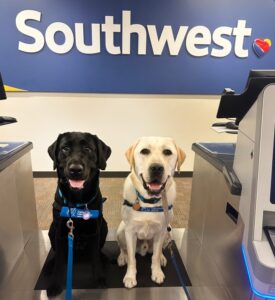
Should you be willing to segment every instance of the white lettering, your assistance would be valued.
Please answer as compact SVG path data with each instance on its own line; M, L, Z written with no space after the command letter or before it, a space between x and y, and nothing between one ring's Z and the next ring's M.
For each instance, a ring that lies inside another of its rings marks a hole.
M114 43L114 33L122 31L121 30L121 25L119 24L114 24L114 20L113 22L114 17L112 16L106 16L105 19L105 24L102 24L102 32L105 32L105 38L106 50L111 54L116 55L121 54L121 50L119 46L115 46Z
M45 43L43 34L37 29L34 29L33 27L26 25L26 21L29 20L39 21L40 23L41 17L41 12L40 12L33 10L25 10L17 14L16 19L16 26L17 28L21 33L34 39L34 43L27 43L19 41L18 45L18 49L23 52L30 53L35 53L40 51L44 47L44 43Z
M82 53L87 54L91 54L100 53L100 24L91 24L91 28L92 44L90 45L86 45L84 41L84 24L82 23L76 23L75 26L75 33L76 37L75 40L77 49Z
M195 46L197 45L210 45L211 43L211 34L209 30L209 29L204 26L196 26L191 29L188 34L186 40L186 48L187 50L191 55L199 57L208 55L209 47L201 47L199 48Z
M230 36L232 33L232 29L233 28L229 27L222 26L218 28L213 32L213 41L216 45L221 47L220 49L214 48L213 48L211 52L211 56L218 57L224 57L228 55L231 51L232 47L231 43L229 40L222 37L224 35Z
M162 32L160 36L160 38L158 38L156 27L155 25L147 25L150 40L154 55L161 55L163 51L163 49L166 43L167 43L169 50L170 54L173 55L178 55L179 52L185 37L188 27L186 26L180 26L177 36L175 40L171 26L164 26Z
M122 54L130 54L131 52L131 46L130 48L131 40L131 35L132 33L136 33L138 37L138 54L141 55L145 55L146 53L146 31L145 27L139 24L131 24L131 12L129 11L123 11L122 24L123 31L122 32Z
M49 49L56 53L60 54L64 54L68 52L72 49L74 42L74 36L72 31L69 26L63 23L59 22L55 22L50 25L49 26L46 31L45 35L45 39ZM57 44L55 40L55 35L58 31L64 35L64 43L62 44Z
M85 43L84 23L75 23L73 30L67 24L60 22L50 23L43 34L39 29L32 27L36 24L41 22L42 16L41 12L33 10L23 10L16 17L16 26L20 33L26 36L24 41L19 41L18 48L21 52L34 53L41 51L45 45L53 52L59 54L64 54L70 51L74 46L80 53L87 54L95 54L101 52L101 33L105 33L105 47L107 52L112 55L117 55L122 54L127 55L131 54L131 40L135 34L137 38L137 55L147 55L147 34L149 40L153 55L161 55L166 44L170 55L174 56L179 55L185 39L186 51L191 55L197 57L201 57L209 55L213 57L224 57L230 54L233 47L235 56L240 58L244 58L248 57L248 49L244 48L245 38L251 36L252 32L252 28L246 28L246 20L238 20L236 27L221 26L216 28L212 34L206 26L197 26L190 28L187 26L180 26L177 33L174 34L172 26L168 25L164 25L162 29L156 27L156 25L151 25L131 24L131 11L122 11L122 24L114 24L114 16L105 16L105 22L101 24L95 23L90 23L91 33L91 43ZM121 40L120 46L116 44L118 40ZM57 37L62 37L58 41ZM27 43L28 39L33 39Z
M243 49L244 39L245 36L251 36L252 29L250 28L246 28L246 21L244 20L238 20L237 27L236 26L233 30L233 36L236 36L235 43L235 52L236 56L241 58L248 57L248 51L247 49Z

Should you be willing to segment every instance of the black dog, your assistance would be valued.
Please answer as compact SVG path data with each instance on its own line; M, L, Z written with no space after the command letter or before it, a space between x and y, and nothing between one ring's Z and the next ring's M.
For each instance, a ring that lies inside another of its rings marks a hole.
M50 264L52 273L47 291L47 295L51 297L55 296L62 292L65 281L65 275L67 260L67 243L68 229L66 225L68 218L60 217L60 211L62 206L66 206L70 208L80 207L86 209L100 211L98 219L73 219L74 225L74 252L81 251L88 253L91 263L91 271L93 275L92 279L99 284L104 285L104 276L102 267L101 250L105 242L108 231L107 224L102 214L102 207L103 199L99 187L99 173L106 168L106 162L111 153L111 148L109 147L95 135L87 133L75 132L67 132L59 135L56 141L48 148L48 152L54 163L54 169L57 169L58 179L58 184L53 205L53 221L50 227L49 236L54 253L54 257Z

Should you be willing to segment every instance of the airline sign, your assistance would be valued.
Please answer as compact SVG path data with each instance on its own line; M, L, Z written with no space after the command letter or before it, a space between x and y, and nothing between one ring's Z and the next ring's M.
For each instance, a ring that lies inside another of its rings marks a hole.
M107 0L57 0L24 0L4 0L1 5L0 32L0 67L7 90L23 90L45 92L99 92L122 93L165 93L220 94L225 86L242 92L249 69L275 69L275 59L271 41L274 40L273 19L275 12L275 1L240 0L233 5L231 1L165 0L138 1L122 0L117 1Z

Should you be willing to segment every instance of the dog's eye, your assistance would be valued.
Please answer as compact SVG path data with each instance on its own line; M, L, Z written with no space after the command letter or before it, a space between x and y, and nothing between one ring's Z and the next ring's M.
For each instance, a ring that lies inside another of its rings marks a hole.
M70 150L71 149L67 146L66 146L62 148L62 152L64 153L68 153Z
M150 150L146 148L143 149L139 152L144 155L149 155L150 154Z
M172 155L172 151L168 149L164 149L163 152L163 153L165 156L169 156Z
M85 150L83 151L90 152L93 150L87 146L86 145L83 149Z

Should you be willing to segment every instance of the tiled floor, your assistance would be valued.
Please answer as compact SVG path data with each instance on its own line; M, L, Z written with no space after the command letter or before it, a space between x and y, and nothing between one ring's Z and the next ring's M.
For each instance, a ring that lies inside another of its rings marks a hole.
M108 223L108 227L113 229L117 228L121 219L122 192L123 186L124 178L101 178L100 183L102 194L107 200L104 205L104 216ZM35 178L34 181L38 220L40 229L49 229L52 218L52 213L51 213L57 179L55 178ZM177 186L177 196L174 207L174 219L172 225L175 228L187 227L191 193L192 178L175 178Z

